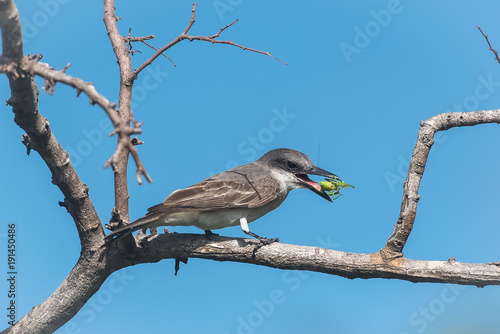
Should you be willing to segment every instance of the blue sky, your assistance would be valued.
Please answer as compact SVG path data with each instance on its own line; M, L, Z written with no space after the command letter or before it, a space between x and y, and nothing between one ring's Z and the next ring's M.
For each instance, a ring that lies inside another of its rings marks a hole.
M499 2L393 0L364 2L314 1L200 1L192 35L210 35L236 19L241 20L220 37L269 52L287 62L288 67L268 57L228 46L184 41L167 52L177 66L162 57L141 74L135 85L133 107L136 119L144 122L140 155L155 183L138 186L130 173L130 212L133 219L143 216L147 208L162 201L170 193L238 164L248 163L273 148L288 147L307 153L314 162L357 187L332 204L307 191L293 191L282 206L249 226L253 232L294 244L327 247L349 252L370 253L382 248L398 218L403 184L420 121L442 112L499 108L500 104L500 68L476 27L480 25L500 50ZM318 273L284 271L250 265L191 259L174 278L172 260L128 268L112 275L75 318L56 333L133 333L146 330L153 333L381 333L402 334L427 333L497 333L500 293L497 287L476 288L437 284L417 284L394 280L350 280ZM420 201L414 230L405 248L406 258L482 262L499 261L499 135L496 124L469 128L452 129L436 137L420 189ZM64 198L50 180L50 172L36 153L27 156L10 108L3 106L0 115L4 133L4 162L0 169L4 176L1 213L3 245L8 221L18 225L18 315L23 315L47 298L63 280L79 257L80 245L72 218L56 203ZM70 62L69 74L93 82L100 93L116 102L119 84L118 67L103 25L101 1L42 0L17 2L25 33L25 54L43 53L43 61L59 69ZM115 149L116 138L108 138L109 122L103 112L73 90L58 83L53 96L40 95L40 110L49 120L56 137L70 153L81 179L90 186L90 194L104 224L108 221L113 204L112 172L101 167ZM155 34L152 45L160 48L186 28L192 4L184 1L150 2L116 1L120 32L139 36ZM151 50L137 43L133 63L136 68L151 55ZM226 236L243 237L239 227L217 231ZM3 100L10 97L5 77L0 82ZM177 232L202 232L194 228L175 228ZM3 308L9 302L2 292ZM2 279L0 291L8 290Z

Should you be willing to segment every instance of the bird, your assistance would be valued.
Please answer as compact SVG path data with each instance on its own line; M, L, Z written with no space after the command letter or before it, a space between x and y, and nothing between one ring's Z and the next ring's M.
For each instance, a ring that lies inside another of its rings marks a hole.
M291 190L307 188L332 203L332 199L322 189L320 185L309 178L308 174L341 180L338 176L316 166L307 155L296 150L285 148L280 148L269 151L256 161L243 165L209 177L202 181L186 188L174 191L161 203L149 208L147 214L131 223L116 229L105 237L106 242L118 239L137 230L162 226L195 226L205 231L206 236L214 235L213 230L239 225L244 233L257 239L264 244L275 242L280 239L262 237L249 230L248 223L252 222L280 206L284 201Z

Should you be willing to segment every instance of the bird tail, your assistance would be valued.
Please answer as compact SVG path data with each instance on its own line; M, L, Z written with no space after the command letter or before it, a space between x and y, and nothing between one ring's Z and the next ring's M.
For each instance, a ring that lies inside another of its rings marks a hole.
M153 214L148 214L127 225L120 227L112 231L109 235L105 236L105 243L115 240L119 239L133 232L141 229L146 228L155 227L151 223L155 222L162 218L162 215L151 213Z

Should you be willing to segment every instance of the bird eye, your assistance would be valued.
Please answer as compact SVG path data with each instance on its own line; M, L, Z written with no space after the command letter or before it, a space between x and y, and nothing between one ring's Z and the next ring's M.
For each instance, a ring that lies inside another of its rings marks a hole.
M286 163L289 168L291 169L295 169L297 166L294 162L288 161Z

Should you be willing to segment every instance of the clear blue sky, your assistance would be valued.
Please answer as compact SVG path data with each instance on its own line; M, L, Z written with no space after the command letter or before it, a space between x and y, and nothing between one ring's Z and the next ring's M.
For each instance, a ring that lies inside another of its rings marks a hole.
M181 42L167 53L178 67L161 57L136 81L133 106L136 119L144 122L140 154L155 183L137 186L130 175L130 217L138 218L174 190L186 187L227 168L252 161L272 148L291 147L309 155L313 161L357 187L332 204L308 191L294 191L281 207L250 225L254 232L293 244L328 247L348 252L371 253L381 249L390 234L399 214L402 186L421 120L446 111L500 108L500 69L475 25L479 25L490 35L492 44L500 49L499 1L370 1L362 4L352 1L265 1L220 0L200 2L191 35L210 35L237 18L241 20L220 37L269 52L289 63L287 67L271 58L227 46L198 42ZM285 271L250 265L191 259L174 278L174 260L132 267L112 275L80 313L57 333L272 333L365 333L404 334L427 333L498 333L499 287L476 288L437 284L416 284L395 280L352 280L316 273ZM497 124L450 130L437 136L422 183L416 224L404 252L407 258L480 262L499 261L500 137ZM0 172L3 177L0 217L3 246L8 221L18 224L19 317L47 298L63 280L78 259L80 247L76 229L68 213L56 203L64 198L51 181L48 169L35 152L28 157L20 140L23 133L14 123L10 107L1 106L4 152ZM70 62L69 74L91 81L105 97L116 102L119 84L118 69L102 20L101 1L44 0L40 1L17 1L25 31L25 54L43 53L44 61L59 69ZM73 90L58 83L53 96L40 95L40 111L47 117L57 138L70 153L81 179L90 186L90 194L104 223L108 221L113 204L112 171L101 168L115 148L116 138L108 138L109 124L104 113ZM120 32L137 36L154 34L153 46L163 46L186 28L192 4L185 1L152 2L116 1ZM144 53L132 56L135 68L152 54L146 46L134 45ZM225 236L243 237L239 227L218 230ZM5 77L0 80L2 99L10 97ZM5 279L1 281L2 308L7 306ZM202 232L193 228L175 228L176 232Z

